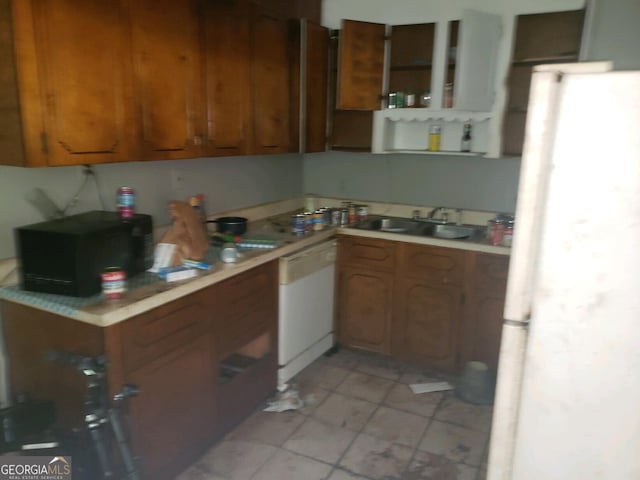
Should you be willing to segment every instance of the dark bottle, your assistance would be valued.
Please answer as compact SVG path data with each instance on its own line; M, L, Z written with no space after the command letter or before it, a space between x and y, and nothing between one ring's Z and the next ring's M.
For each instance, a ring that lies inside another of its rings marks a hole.
M461 152L470 152L471 150L471 144L472 140L471 133L471 124L465 124L464 126L462 139L461 140Z

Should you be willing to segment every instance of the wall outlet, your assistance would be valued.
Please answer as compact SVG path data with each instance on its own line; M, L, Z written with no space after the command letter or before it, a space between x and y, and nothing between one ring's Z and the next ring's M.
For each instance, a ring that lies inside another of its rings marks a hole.
M179 168L173 168L171 171L171 188L175 196L183 189L184 185L184 172Z

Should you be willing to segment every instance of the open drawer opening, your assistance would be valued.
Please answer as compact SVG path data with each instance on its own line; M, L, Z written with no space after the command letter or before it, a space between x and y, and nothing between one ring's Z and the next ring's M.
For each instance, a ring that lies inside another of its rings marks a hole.
M220 360L219 383L225 383L233 379L237 376L250 369L271 352L271 340L269 332L265 332L234 351Z

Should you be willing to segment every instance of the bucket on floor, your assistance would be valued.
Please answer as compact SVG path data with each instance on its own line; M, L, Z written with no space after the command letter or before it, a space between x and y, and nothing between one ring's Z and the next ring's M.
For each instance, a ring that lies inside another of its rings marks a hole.
M458 382L456 389L456 395L463 400L473 404L484 405L489 405L493 403L495 384L495 378L485 363L477 361L470 361L465 364L463 372Z

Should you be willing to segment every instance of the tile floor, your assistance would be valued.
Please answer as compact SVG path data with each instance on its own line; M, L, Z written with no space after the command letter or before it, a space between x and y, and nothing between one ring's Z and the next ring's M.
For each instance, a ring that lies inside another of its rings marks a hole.
M177 479L182 480L413 480L484 480L492 411L491 406L475 406L457 399L452 392L414 395L407 385L432 379L413 369L385 357L342 349L333 356L320 358L292 380L308 404L301 410L278 413L269 413L258 410L215 446Z

